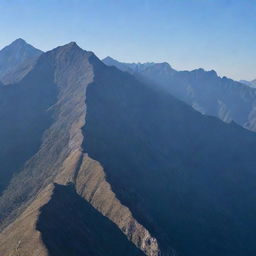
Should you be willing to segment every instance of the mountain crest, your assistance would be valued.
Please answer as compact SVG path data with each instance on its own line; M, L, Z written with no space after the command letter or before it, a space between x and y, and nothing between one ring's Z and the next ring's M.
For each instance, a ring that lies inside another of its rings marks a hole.
M25 45L23 44L28 44L24 39L20 38L19 38L15 40L11 43L11 45L20 44L21 46L21 44Z
M22 39L17 39L9 45L3 48L0 52L0 79L4 84L8 84L16 82L22 79L31 69L36 60L42 53L42 51L37 49Z

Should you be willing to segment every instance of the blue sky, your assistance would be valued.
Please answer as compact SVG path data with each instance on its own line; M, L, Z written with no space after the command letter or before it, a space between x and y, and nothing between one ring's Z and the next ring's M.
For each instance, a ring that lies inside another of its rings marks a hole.
M221 76L226 76L236 79L245 79L250 80L256 78L256 0L0 0L0 29L1 33L0 44L1 48L15 39L20 37L42 50L47 50L74 40L84 49L94 51L97 56L102 58L108 55L122 61L131 62L138 62L153 61L158 62L167 61L175 68L179 70L189 70L201 67L207 70L215 69Z

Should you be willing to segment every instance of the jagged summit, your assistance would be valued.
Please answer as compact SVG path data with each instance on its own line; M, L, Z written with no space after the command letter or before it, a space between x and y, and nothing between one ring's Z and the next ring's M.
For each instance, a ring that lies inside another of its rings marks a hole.
M160 65L164 67L172 68L170 64L167 62L136 62L130 63L124 62L120 62L113 58L109 56L108 56L101 60L106 64L108 65L111 64L117 64L115 63L123 64L130 67L142 66L146 67L150 67L156 65Z
M72 42L59 46L57 46L57 47L50 50L46 52L47 54L55 52L75 50L79 50L81 52L86 52L86 51L82 49L82 48L78 46L76 42Z
M82 50L82 48L78 46L76 42L72 41L72 42L67 43L61 46L57 47L58 48L72 49L73 47L73 49L78 48Z
M112 57L108 56L106 57L102 60L103 62L108 61L114 61L114 59Z
M145 81L149 84L153 84L171 94L190 105L198 111L204 114L215 116L226 122L231 122L232 120L246 128L251 130L256 131L255 112L256 111L254 107L256 101L255 92L255 86L253 86L253 82L247 82L252 88L244 86L242 84L224 76L222 77L218 76L215 70L208 71L201 68L190 71L176 71L172 69L166 64L157 64L145 69L138 69L134 73L134 67L130 64L118 62L109 56L102 61L107 65L116 67L121 70L128 72L135 76L139 79Z
M100 62L101 64L101 62L98 58L92 51L88 51L83 49L75 42L72 42L59 46L47 52L46 51L46 55L51 54L56 54L57 57L62 55L64 54L68 56L68 58L72 58L73 54L80 55L78 54L86 56L87 58L91 58L92 61Z
M135 63L130 63L120 62L116 60L109 56L108 56L102 60L103 63L109 66L114 66L119 69L130 73L134 75L139 74L137 73L142 73L147 72L145 73L153 72L157 72L161 71L162 75L168 75L172 74L177 71L172 68L170 64L166 62L154 63L156 62L151 62L139 63L141 62Z
M219 77L216 71L214 70L206 70L202 68L197 68L199 69L195 69L191 71L180 71L182 72L186 72L199 77L203 77L211 79L221 79L220 75Z

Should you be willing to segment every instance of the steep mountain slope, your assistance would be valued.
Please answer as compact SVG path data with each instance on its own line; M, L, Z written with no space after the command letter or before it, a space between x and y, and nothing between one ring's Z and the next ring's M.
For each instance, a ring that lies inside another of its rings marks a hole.
M0 52L0 80L6 84L11 83L18 81L25 76L32 67L35 61L43 52L28 44L22 39L17 39L12 43L4 48Z
M256 249L254 239L256 207L254 203L256 154L256 135L233 123L227 124L215 118L204 116L162 90L149 86L129 74L103 64L93 53L81 50L74 42L41 55L32 70L17 85L5 86L0 89L0 112L1 122L7 124L0 128L4 147L3 152L7 157L1 159L0 172L4 179L0 201L0 253L9 256L15 254L49 256L62 255L67 256L78 255L103 256L107 255L190 256L222 256L230 255L234 256L255 255ZM22 156L16 159L21 150L15 151L13 137L18 139L18 146L25 150ZM10 132L6 127L14 127Z
M112 76L102 68L98 68L95 74L94 84L89 86L87 92L87 113L84 134L87 138L84 142L84 147L90 156L102 164L114 191L124 204L130 208L134 215L157 239L160 245L164 246L170 244L176 249L179 255L248 255L256 252L253 235L255 226L254 217L256 208L252 206L254 199L255 179L254 167L256 162L254 155L255 135L239 127L232 123L228 125L213 118L203 116L186 105L159 91L146 90L144 85L137 82L133 78L114 69Z
M33 255L39 252L43 255L55 254L55 246L64 255L70 256L70 251L57 246L62 240L52 240L49 245L44 232L48 233L47 222L52 223L57 221L58 216L53 213L63 211L62 203L58 204L51 216L52 222L46 217L47 223L43 216L48 216L48 208L43 206L49 203L62 193L65 198L66 190L57 190L54 182L65 185L75 180L77 176L76 172L83 162L91 167L76 181L77 185L82 185L88 188L82 196L88 200L94 200L91 204L98 208L106 206L111 208L105 214L116 223L126 236L126 240L121 237L117 240L118 233L114 227L108 227L114 232L113 239L116 249L112 248L113 255L124 255L124 247L128 255L143 255L143 252L136 249L135 244L150 255L155 255L158 251L157 243L150 235L147 230L134 219L128 208L122 205L111 190L110 186L105 180L104 174L99 163L91 159L82 151L81 146L83 138L81 129L84 124L86 111L85 98L86 87L93 81L93 65L89 62L94 58L99 61L92 53L83 51L74 42L41 55L33 69L21 82L15 85L3 87L0 92L1 98L1 121L7 125L1 128L3 148L2 155L7 156L1 159L1 174L4 179L2 186L2 195L0 199L0 226L2 231L0 235L0 252L5 255L11 255L18 248L20 255ZM78 251L84 255L90 251L95 255L103 255L104 247L97 249L89 247L93 244L87 236L80 242L85 244ZM80 223L86 229L92 225L85 220L74 224L72 232L78 236L83 236L87 231L80 229ZM95 184L104 194L95 201ZM105 218L95 215L95 225L106 222ZM71 192L71 198L80 201L79 196ZM83 211L92 214L84 202ZM68 222L71 217L67 214L62 220ZM151 244L144 244L145 240L149 240ZM94 230L89 230L92 237ZM72 239L67 246L72 246ZM89 174L91 179L84 176ZM55 231L62 233L61 229ZM8 127L14 128L9 131ZM15 137L18 141L16 146ZM24 151L20 157L19 153ZM35 102L39 106L34 106ZM37 227L41 232L37 232Z
M114 66L121 70L124 70L134 75L141 80L163 89L183 101L190 105L195 109L204 114L215 116L226 122L233 121L246 128L253 131L256 131L256 107L256 90L245 86L240 83L224 77L222 78L218 77L215 71L205 71L201 69L194 70L190 72L186 71L175 72L167 63L157 63L154 65L149 66L145 63L145 68L134 69L134 64L121 63L108 57L102 61L107 65Z

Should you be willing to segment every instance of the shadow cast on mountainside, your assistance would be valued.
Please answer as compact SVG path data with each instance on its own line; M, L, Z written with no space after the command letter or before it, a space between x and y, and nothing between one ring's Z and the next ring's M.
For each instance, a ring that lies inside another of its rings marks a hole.
M84 136L83 149L92 158L100 162L104 169L106 177L118 199L130 209L135 219L145 227L158 241L162 252L167 252L170 245L180 256L202 255L206 256L227 255L239 256L256 254L256 246L254 241L256 208L254 203L255 185L256 176L255 171L256 162L255 155L256 135L232 123L227 124L215 118L202 115L185 104L165 93L151 89L128 74L111 67L107 68L101 65L95 65L95 72L94 83L88 86L86 97L87 112L85 125L83 129Z
M102 215L96 210L86 201L77 194L72 183L66 186L55 184L53 194L50 201L40 209L41 212L37 223L37 230L41 231L42 240L49 252L49 256L106 256L104 255L113 256L131 256L143 256L144 254L132 244L118 228L115 224L112 223L109 219Z

